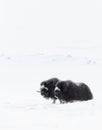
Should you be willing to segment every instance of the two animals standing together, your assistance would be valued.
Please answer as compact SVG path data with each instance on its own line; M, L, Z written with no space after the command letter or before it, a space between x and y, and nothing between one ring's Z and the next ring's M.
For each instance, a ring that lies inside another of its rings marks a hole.
M76 83L70 80L62 81L57 78L53 78L46 80L42 82L41 83L41 87L39 92L40 92L42 96L48 99L51 98L53 101L54 104L57 99L61 102L59 103L64 103L78 101L85 101L93 99L93 96L91 91L89 87L84 83Z

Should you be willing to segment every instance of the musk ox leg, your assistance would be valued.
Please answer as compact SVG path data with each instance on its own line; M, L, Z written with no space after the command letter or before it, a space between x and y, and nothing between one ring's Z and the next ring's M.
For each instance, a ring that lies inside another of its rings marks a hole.
M67 102L63 100L60 100L60 104L63 104Z
M56 103L56 99L54 99L52 103L55 104Z

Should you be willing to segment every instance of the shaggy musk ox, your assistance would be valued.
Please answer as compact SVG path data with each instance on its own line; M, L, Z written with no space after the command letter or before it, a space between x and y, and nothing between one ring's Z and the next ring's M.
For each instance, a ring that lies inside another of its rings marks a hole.
M61 103L67 102L71 102L79 100L77 101L83 101L90 100L94 97L93 96L89 88L86 84L82 83L75 83L72 81L68 80L66 81L60 81L56 83L56 87L54 93L55 93L55 97L59 99Z
M51 79L41 82L41 85L40 92L42 96L48 99L50 98L53 99L53 103L55 103L56 98L57 99L54 94L55 87L56 83L60 80L57 78L51 78Z

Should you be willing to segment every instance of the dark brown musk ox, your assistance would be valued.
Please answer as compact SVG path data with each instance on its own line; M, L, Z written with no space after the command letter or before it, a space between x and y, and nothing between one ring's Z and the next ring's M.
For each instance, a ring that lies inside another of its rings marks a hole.
M47 99L51 98L53 101L54 104L56 100L57 99L54 94L55 87L56 83L60 80L57 78L52 78L47 80L46 80L42 82L41 82L40 86L41 85L40 91L39 91L43 97Z
M76 83L70 80L66 80L68 81L59 81L56 83L56 87L54 93L55 97L60 100L60 103L68 102L79 101L85 101L93 99L93 96L90 89L89 88L85 83Z

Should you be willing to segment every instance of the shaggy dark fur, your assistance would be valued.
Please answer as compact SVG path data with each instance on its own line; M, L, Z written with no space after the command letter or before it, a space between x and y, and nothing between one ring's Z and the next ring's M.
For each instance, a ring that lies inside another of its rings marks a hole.
M90 100L94 97L93 96L89 88L86 84L82 83L75 83L72 81L69 80L65 81L60 81L56 83L55 93L54 91L55 95L55 97L56 97L60 100L61 104L63 102L69 102L78 101L76 100L83 101Z
M55 103L56 98L57 99L54 94L55 87L56 83L60 80L56 78L51 78L51 79L41 82L41 86L42 86L40 89L41 95L46 98L49 99L49 98L53 99L53 103Z

